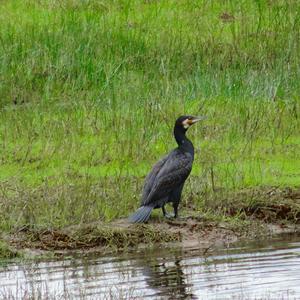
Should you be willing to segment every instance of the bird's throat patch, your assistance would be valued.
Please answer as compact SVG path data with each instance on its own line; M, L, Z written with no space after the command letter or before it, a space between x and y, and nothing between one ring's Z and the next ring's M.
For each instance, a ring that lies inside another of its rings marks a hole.
M190 120L189 119L185 119L182 123L183 127L186 129L190 127Z

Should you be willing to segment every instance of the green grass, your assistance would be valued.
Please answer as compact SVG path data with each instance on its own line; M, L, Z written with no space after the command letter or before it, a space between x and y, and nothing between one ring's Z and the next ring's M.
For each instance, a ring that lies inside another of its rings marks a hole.
M15 258L21 255L20 254L14 249L9 246L5 241L1 240L0 241L0 259L1 257L0 266L4 261L2 260L7 259Z
M0 3L0 205L1 214L0 229L6 230L25 225L33 227L59 227L101 219L105 221L126 216L138 205L143 179L153 163L176 145L172 137L173 122L177 116L185 113L209 116L206 121L192 128L188 133L196 148L196 156L192 176L184 192L184 203L191 202L201 208L204 200L200 195L203 191L208 193L221 189L232 191L244 188L270 185L295 187L300 185L300 103L299 99L300 85L300 35L300 4L296 1L166 1L116 1L79 0L57 1L9 0Z

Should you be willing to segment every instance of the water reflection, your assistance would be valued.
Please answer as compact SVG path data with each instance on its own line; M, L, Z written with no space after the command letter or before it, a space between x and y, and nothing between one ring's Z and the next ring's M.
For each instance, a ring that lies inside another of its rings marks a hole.
M48 261L36 263L11 263L5 266L0 266L0 299L29 299L33 298L42 299L139 299L143 298L156 299L276 299L300 299L300 236L291 236L284 240L276 240L240 245L227 249L220 249L209 256L203 257L197 248L187 250L177 249L164 249L112 256L92 257L86 259L78 258L68 259L61 261Z
M169 259L153 257L143 260L143 264L141 267L142 273L148 286L156 291L156 296L165 296L167 295L169 299L197 299L193 294L191 289L191 285L187 283L187 279L182 267L181 263L182 253L172 256L167 258Z

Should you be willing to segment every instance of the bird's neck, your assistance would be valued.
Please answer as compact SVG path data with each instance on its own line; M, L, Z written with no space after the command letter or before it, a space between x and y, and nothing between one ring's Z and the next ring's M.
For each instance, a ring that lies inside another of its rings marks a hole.
M188 152L192 154L194 153L194 148L192 143L186 136L186 130L182 129L184 128L179 128L175 127L174 130L174 136L176 141L178 145L178 148L184 150L182 151Z

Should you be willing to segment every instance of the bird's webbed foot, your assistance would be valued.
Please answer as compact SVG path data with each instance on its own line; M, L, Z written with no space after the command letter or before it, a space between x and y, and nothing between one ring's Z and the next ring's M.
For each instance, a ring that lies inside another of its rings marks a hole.
M171 214L167 213L165 208L166 207L162 206L162 209L164 217L168 219L171 219L176 217L175 214Z
M165 218L170 219L175 219L176 218L174 214L172 214L166 213L164 216Z

